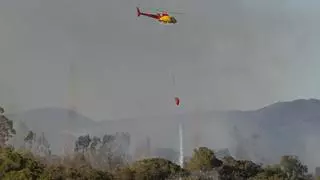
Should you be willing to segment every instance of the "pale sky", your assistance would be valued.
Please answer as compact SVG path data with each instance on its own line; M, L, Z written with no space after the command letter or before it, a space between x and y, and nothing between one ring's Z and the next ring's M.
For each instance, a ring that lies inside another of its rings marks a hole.
M289 1L235 0L172 0L39 0L1 0L0 5L0 53L1 57L0 72L0 102L10 113L44 107L70 107L70 101L83 114L95 120L127 118L168 114L175 111L173 98L176 93L180 97L183 104L182 111L224 109L255 109L274 102L299 98L320 98L319 61L320 50L319 1L303 1L293 0ZM176 16L178 24L171 26L164 26L150 19L143 17L136 18L136 4L142 7L166 8L170 11L181 11L186 14ZM176 83L175 88L171 81L170 71L175 71Z

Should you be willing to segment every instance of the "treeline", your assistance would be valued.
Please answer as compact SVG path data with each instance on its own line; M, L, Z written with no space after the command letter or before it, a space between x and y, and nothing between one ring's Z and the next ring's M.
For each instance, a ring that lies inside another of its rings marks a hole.
M110 180L114 179L121 180L150 180L157 179L161 180L168 179L179 179L179 177L184 180L207 180L211 179L222 180L310 180L314 178L306 172L309 170L296 157L288 156L283 156L278 164L264 167L247 160L237 160L231 157L226 157L220 160L215 157L213 151L205 147L201 147L194 150L194 153L190 160L185 164L185 168L181 168L176 164L168 160L160 158L152 158L136 161L132 163L119 166L113 168L97 169L93 168L82 153L77 153L71 157L56 157L54 164L47 158L43 159L27 152L15 150L11 147L0 148L0 179L7 180L27 180L31 179L48 180Z
M128 154L128 148L130 144L130 136L126 133L119 133L111 135L105 134L102 138L88 135L78 137L74 147L74 154L66 156L60 156L52 155L49 150L44 156L40 156L36 153L30 151L31 144L37 141L47 145L42 147L50 147L44 137L35 138L35 134L29 130L24 140L29 146L16 149L8 144L9 139L15 135L15 131L12 125L12 121L5 117L3 113L3 109L1 109L0 126L0 179L9 180L39 180L120 180L160 180L169 179L174 180L180 178L184 180L207 180L211 179L216 180L310 180L314 178L309 174L307 166L301 163L298 157L292 156L284 156L280 159L278 164L265 166L246 160L238 160L230 156L219 159L215 156L214 150L204 147L196 148L193 153L190 159L186 160L183 168L171 161L161 158L148 158L132 162Z

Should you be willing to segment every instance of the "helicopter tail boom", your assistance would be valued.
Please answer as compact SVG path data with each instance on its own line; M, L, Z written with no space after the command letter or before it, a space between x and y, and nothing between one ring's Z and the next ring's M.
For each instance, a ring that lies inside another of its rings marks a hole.
M137 6L136 8L137 12L137 13L138 18L141 14L140 10Z

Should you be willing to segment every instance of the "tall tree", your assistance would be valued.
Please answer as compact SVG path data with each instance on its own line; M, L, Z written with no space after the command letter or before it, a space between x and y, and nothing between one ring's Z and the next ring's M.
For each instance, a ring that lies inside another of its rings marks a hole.
M5 112L3 107L0 107L0 147L1 147L5 146L7 142L16 132L14 128L13 127L13 121L7 118L4 114Z
M115 152L115 142L116 138L115 135L111 134L105 134L102 139L102 145L99 150L99 154L101 158L100 164L109 168L112 168L114 163L113 164Z
M99 151L100 166L111 168L125 164L128 160L128 153L130 142L130 134L128 133L118 133L120 132L113 134L105 134L102 138L102 142Z
M280 161L280 167L281 169L285 174L288 179L304 179L308 176L307 174L308 170L307 166L302 164L300 160L299 160L297 156L293 156L285 155L284 157L283 155Z
M83 153L87 151L91 141L92 141L88 133L87 135L78 137L77 141L75 143L75 152L81 152L82 150L82 154Z
M27 145L29 150L32 150L36 137L36 133L32 132L34 131L29 130L28 133L24 139L25 144Z

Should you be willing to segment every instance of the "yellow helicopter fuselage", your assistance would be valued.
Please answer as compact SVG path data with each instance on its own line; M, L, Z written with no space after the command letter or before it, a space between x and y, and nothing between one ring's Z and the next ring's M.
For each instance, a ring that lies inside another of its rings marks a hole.
M177 22L176 19L172 16L166 15L162 15L164 16L159 17L159 21L163 23L167 24L171 23L169 24L175 24Z

